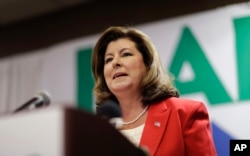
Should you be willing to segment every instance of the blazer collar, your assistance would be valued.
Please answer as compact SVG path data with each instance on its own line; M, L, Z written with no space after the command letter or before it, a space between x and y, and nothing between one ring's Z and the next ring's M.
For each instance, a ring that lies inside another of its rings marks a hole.
M167 100L163 100L163 101L157 103L151 104L148 110L148 113L141 139L140 144L141 147L144 148L150 152L150 155L154 155L159 145L163 134L166 128L169 117L171 110L171 108L168 108L167 105Z

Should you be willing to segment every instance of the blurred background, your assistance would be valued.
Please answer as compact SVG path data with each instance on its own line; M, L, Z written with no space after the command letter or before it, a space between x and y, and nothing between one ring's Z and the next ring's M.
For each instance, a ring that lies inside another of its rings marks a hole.
M215 142L219 156L229 156L229 139L250 139L250 125L247 121L250 108L250 28L250 5L248 0L173 0L138 1L128 0L124 1L108 0L0 0L0 114L9 113L32 97L41 90L45 90L51 93L52 105L68 105L75 106L90 112L94 112L93 78L91 71L91 51L100 33L109 26L118 25L129 25L144 31L154 42L166 69L176 77L175 83L180 92L182 97L200 100L206 104L210 114Z
M30 0L0 0L0 56L3 57L27 52L67 40L97 33L101 31L108 26L112 25L129 24L136 25L144 23L166 19L188 14L217 8L241 2L247 2L247 0L222 0L218 1L214 0L173 0L175 1L167 0L144 1L140 0L136 1L130 0L121 1L117 0L38 0L34 1Z

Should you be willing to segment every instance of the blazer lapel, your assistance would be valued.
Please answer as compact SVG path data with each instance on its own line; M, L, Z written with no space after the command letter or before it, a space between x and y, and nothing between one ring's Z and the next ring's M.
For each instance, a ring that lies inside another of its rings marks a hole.
M167 108L166 101L167 100L164 100L159 103L157 103L150 105L148 112L148 114L145 125L142 135L140 143L140 146L148 149L150 153L150 155L154 155L159 145L163 134L166 128L168 120L171 110L171 108Z

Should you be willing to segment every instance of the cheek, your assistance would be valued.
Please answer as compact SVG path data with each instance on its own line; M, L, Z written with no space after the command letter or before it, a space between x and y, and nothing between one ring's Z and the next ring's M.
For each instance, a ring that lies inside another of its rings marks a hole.
M136 69L140 72L138 73L145 74L146 72L146 68L145 64L139 61L136 61L138 62L131 67L132 68Z
M105 80L107 79L110 74L111 71L109 67L105 65L103 71L104 72L104 76Z

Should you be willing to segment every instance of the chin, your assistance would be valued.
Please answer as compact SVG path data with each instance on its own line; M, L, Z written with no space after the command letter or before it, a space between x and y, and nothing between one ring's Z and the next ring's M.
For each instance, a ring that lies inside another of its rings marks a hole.
M131 87L131 85L117 85L115 86L114 86L110 89L114 92L121 91L128 91Z

